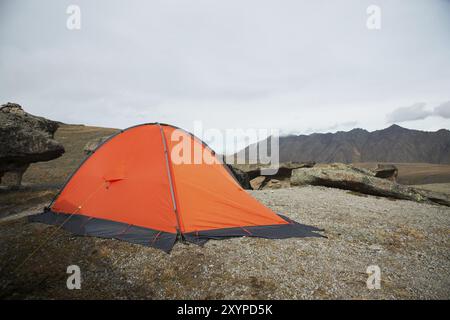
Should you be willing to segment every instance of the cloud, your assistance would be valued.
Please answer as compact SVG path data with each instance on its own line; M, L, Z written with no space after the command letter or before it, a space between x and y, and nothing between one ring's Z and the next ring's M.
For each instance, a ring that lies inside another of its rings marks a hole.
M450 101L447 101L434 108L433 116L434 115L439 116L446 119L450 119Z
M421 103L416 103L410 106L397 108L392 112L387 115L388 122L392 123L409 121L422 120L432 115L434 113L431 111L425 110L426 103L420 102Z
M333 124L326 126L319 126L309 127L305 129L301 130L296 129L286 130L282 130L281 133L282 136L297 135L305 134L307 135L315 133L331 133L341 131L347 131L355 128L360 124L356 121L345 121L343 122L337 122Z
M411 0L406 4L385 0L377 0L384 13L381 31L368 30L366 25L368 1L350 0L344 3L285 0L281 4L273 1L259 0L214 2L205 0L187 2L182 0L152 1L136 0L126 6L119 0L76 0L81 9L81 30L66 29L67 7L72 1L0 1L0 103L11 101L19 103L29 112L64 122L122 128L145 122L167 122L192 131L193 122L201 119L208 127L224 130L230 128L278 128L286 132L306 133L309 128L325 131L346 130L354 127L353 119L362 129L375 130L386 126L386 114L393 111L392 106L404 106L416 101L440 102L447 101L450 84L450 42L450 2ZM443 112L440 108L435 115L423 121L415 121L409 126L427 129L449 127L450 120L437 115Z
M422 102L414 104L410 106L397 108L392 112L387 115L388 122L392 123L396 123L410 121L423 120L429 117L436 117L446 119L450 119L450 101L446 101L435 107L433 111L427 110L425 109L426 103Z

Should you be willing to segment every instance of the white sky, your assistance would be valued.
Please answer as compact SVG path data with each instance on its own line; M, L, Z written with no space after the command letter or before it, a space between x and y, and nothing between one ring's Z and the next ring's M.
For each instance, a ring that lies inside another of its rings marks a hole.
M284 133L332 132L360 127L370 130L382 129L395 122L405 127L425 130L450 129L450 1L441 0L375 1L354 0L304 1L227 0L77 1L28 1L0 0L0 103L17 102L29 112L65 122L121 128L145 122L166 122L192 131L195 120L202 120L204 128L278 128ZM66 9L71 3L81 7L81 30L68 31ZM381 8L381 30L370 30L366 28L367 6L375 4ZM221 152L220 143L211 146Z

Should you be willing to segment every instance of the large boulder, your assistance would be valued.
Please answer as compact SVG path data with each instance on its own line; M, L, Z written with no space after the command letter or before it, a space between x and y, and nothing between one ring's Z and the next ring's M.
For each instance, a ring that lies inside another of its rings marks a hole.
M290 179L292 170L300 168L310 168L314 166L316 162L287 162L278 164L278 169L275 174L272 169L270 170L265 166L258 165L250 167L246 172L248 174L250 181L260 176L266 176L270 179L274 178L275 179L279 179L281 180L286 178Z
M54 135L60 123L32 115L24 111L20 105L13 103L8 103L0 106L0 183L9 187L20 187L23 174L31 163L51 160L61 156L64 152L64 147L54 139Z
M290 180L291 174L294 169L305 168L311 168L316 164L313 162L286 162L284 163L280 163L276 171L272 170L268 170L265 166L258 167L250 169L247 173L249 177L251 186L256 190L269 189L277 189L281 188L290 187Z
M387 179L376 177L374 172L344 164L332 164L318 166L311 168L300 168L292 171L291 181L291 185L295 186L306 185L316 185L344 189L372 195L417 201L418 202L432 202L450 206L450 200L446 195L433 192L427 192L393 182Z
M274 171L272 168L266 165L254 164L245 166L226 164L236 179L244 189L252 190L253 189L273 189L290 186L289 179L290 179L292 170L299 168L312 167L316 164L313 162L287 162L285 163L280 163L277 170Z

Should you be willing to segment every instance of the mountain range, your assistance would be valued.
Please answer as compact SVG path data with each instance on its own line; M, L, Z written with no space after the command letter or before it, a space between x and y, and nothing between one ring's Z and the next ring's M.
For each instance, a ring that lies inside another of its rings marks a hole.
M395 124L387 128L370 132L360 128L345 132L341 131L334 133L316 133L308 135L290 135L280 137L279 146L280 162L296 162L311 161L323 163L341 162L345 163L366 162L391 162L416 163L423 162L427 163L450 164L450 130L442 129L434 132L430 132L408 129ZM238 157L248 154L249 146L237 153ZM267 144L267 140L262 140L257 145Z

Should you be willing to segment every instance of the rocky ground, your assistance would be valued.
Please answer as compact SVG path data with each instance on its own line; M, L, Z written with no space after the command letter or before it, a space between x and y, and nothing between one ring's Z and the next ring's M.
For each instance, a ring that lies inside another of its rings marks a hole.
M203 247L178 243L170 255L155 249L113 240L74 236L53 226L28 223L25 217L9 216L0 220L0 298L120 298L171 299L175 298L196 299L250 299L254 298L271 299L450 299L450 207L374 197L332 188L307 186L306 187L272 190L250 191L254 196L274 210L300 222L325 229L324 234L328 238L312 238L277 240L241 238L209 242ZM82 275L82 290L66 290L66 267L72 264L80 265ZM378 265L381 269L381 290L369 290L366 285L368 265ZM49 235L52 239L17 271L16 267ZM26 211L39 211L44 203Z

